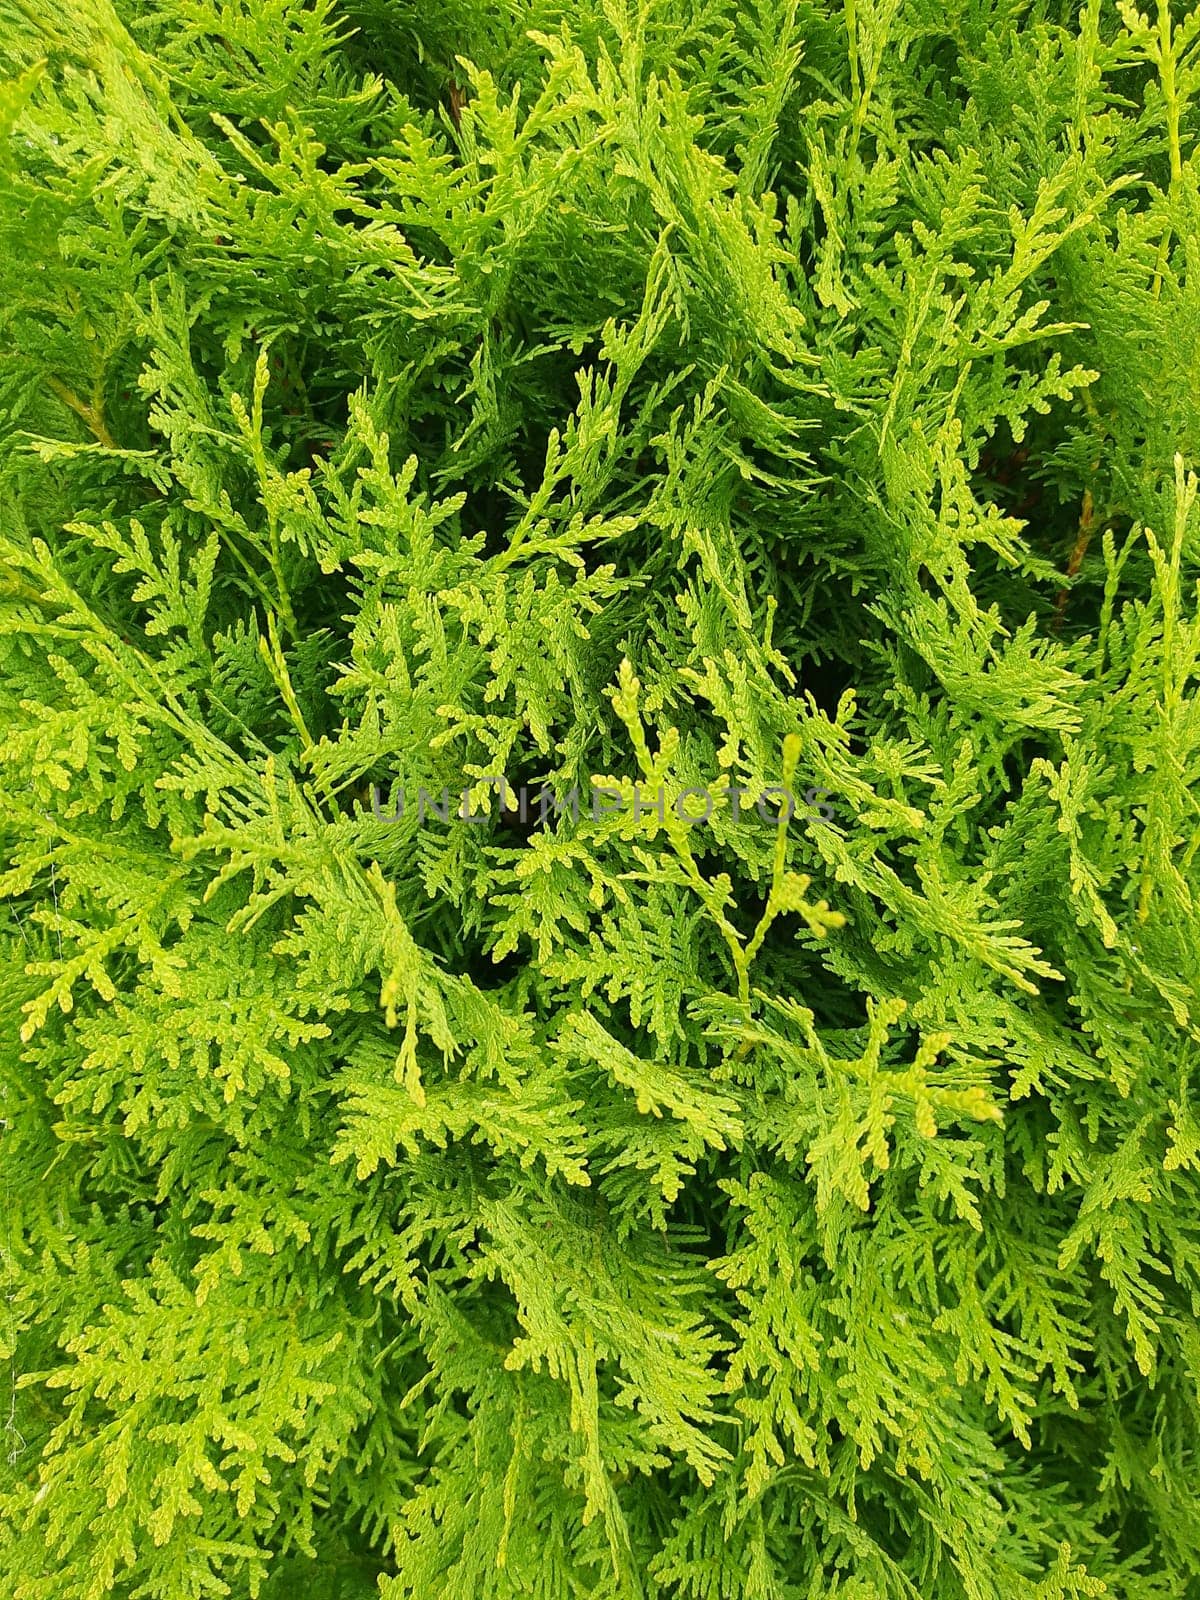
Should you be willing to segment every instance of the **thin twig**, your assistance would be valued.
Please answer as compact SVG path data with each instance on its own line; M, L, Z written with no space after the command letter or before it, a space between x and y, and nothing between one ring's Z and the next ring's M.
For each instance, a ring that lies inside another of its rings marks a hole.
M60 380L52 375L48 375L46 381L52 392L82 419L97 440L104 448L115 450L119 448L107 428L101 411L95 406L83 401Z

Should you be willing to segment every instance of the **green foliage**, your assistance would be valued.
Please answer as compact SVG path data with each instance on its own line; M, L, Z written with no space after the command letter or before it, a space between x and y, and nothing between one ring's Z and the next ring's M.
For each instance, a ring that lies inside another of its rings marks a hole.
M1080 1600L1193 1600L1200 1591L1200 699L1200 12L1049 0L674 0L417 7L369 0L0 0L0 1240L0 1573L13 1600L340 1600ZM521 817L497 791L496 775L586 800ZM777 787L824 799L783 826L756 803ZM717 793L711 817L691 825L669 797ZM475 821L413 803L467 789Z

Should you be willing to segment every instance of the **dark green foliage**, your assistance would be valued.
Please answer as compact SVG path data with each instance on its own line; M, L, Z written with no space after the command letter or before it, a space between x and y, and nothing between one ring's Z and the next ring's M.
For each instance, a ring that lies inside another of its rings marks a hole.
M379 1593L383 1600L1047 1600L1200 1596L1199 632L1200 14L996 0L736 0L425 6L377 0L0 0L0 760L1 1371L0 1587L15 1600L328 1600ZM581 813L510 814L490 779L585 793ZM482 822L419 814L414 797L466 788ZM815 801L782 829L755 802L778 786ZM670 805L685 788L719 795L711 819L691 827Z

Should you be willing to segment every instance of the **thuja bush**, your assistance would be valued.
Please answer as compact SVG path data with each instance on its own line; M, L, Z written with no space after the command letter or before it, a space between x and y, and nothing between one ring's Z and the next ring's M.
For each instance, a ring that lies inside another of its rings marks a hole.
M0 298L2 1288L0 1570L14 1600L338 1599L1045 1600L1200 1595L1200 1014L1197 454L1200 450L1200 18L1180 6L1013 0L679 0L405 6L376 0L3 0Z

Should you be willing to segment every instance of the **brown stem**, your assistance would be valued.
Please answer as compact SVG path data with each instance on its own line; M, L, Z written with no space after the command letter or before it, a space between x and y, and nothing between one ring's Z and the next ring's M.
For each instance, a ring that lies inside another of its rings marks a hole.
M46 381L52 392L81 418L97 440L104 448L115 450L119 448L107 428L101 411L95 406L82 401L60 380L52 375L48 375Z
M1073 580L1078 573L1088 549L1096 524L1094 499L1090 488L1084 490L1078 533L1068 561L1067 574L1068 580ZM1069 594L1069 582L1057 592L1053 630L1058 631L1061 627ZM1099 463L1095 462L1092 471L1097 470Z

